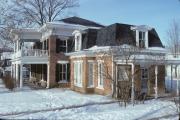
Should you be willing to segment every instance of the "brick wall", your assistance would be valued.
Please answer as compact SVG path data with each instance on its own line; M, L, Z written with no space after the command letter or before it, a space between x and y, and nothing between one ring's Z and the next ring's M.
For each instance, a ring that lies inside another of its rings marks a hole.
M62 60L70 61L69 60L69 58L68 57L63 54L65 53L56 53L56 40L57 36L53 35L52 34L49 38L49 42L48 40L49 44L49 73L50 87L52 87L56 85L57 85L56 80L56 67L57 61Z

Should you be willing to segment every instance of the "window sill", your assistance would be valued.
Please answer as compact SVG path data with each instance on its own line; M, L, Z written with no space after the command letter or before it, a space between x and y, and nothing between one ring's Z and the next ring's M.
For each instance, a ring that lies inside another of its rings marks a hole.
M104 87L102 86L98 86L95 88L104 90Z
M94 88L94 85L90 86L86 87L88 88Z
M82 88L83 86L79 84L74 84L74 86Z

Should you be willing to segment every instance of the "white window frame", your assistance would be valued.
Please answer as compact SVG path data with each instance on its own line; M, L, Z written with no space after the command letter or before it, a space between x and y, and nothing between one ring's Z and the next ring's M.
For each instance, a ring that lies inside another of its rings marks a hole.
M82 83L83 73L82 75L83 69L83 61L75 61L74 64L74 85L78 87L82 87ZM77 67L77 68L76 69L76 67Z
M94 61L88 61L88 88L93 88L94 86ZM90 73L91 71L90 70L90 66L92 66L92 73ZM89 82L90 84L90 80L92 80L92 84L90 86ZM92 77L91 78L91 76L92 76Z
M141 42L143 42L144 45L144 48L146 48L146 32L143 31L139 31L139 47L143 48L141 45ZM142 38L140 39L140 34L141 34ZM140 41L142 41L140 42Z
M82 47L82 34L79 32L75 34L75 51L80 51ZM79 44L78 41L78 40L79 40ZM76 39L78 38L80 39Z
M98 61L98 84L97 88L102 89L104 89L104 81L103 72L104 68L103 65L103 61ZM102 68L100 70L100 65ZM102 81L102 85L101 83Z
M62 70L60 70L60 67L58 67L59 71L62 71L57 74L60 76L60 74L62 75L61 77L63 77L63 74L65 74L65 79L63 80L63 79L62 80L59 80L59 83L64 82L64 81L67 81L67 65L68 63L58 63L59 65L62 65ZM65 71L63 71L64 70L64 67L65 67ZM64 66L65 65L65 66Z

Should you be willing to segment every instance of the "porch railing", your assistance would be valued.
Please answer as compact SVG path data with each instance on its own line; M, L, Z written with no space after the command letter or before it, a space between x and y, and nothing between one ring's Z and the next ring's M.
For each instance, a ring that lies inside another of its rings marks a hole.
M34 49L27 49L25 50L20 50L13 54L12 57L12 58L16 58L21 57L28 56L37 57L35 56L40 57L44 57L48 56L48 50Z
M28 50L23 50L22 52L22 56L48 56L48 50L32 49L26 49Z

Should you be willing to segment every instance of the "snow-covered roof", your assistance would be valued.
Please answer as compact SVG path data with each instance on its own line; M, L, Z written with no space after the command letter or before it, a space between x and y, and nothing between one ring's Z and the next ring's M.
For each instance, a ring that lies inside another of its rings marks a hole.
M149 54L147 53L156 54L164 54L164 56L167 52L166 49L163 48L153 47L146 49L139 49L136 47L130 45L124 44L120 46L94 46L88 49L85 49L81 51L79 51L68 53L65 55L72 56L79 56L84 55L89 56L89 55L91 56L97 54L99 52L115 51L117 52L118 49L119 53L121 49L125 49L129 50L127 52L132 50L133 53L133 51L138 53L139 54Z
M42 26L42 27L38 30L42 32L43 31L49 28L49 29L56 28L60 28L71 29L80 30L84 30L89 28L94 29L100 29L100 27L85 26L84 25L74 24L70 24L62 22L48 22Z
M131 29L132 30L144 31L148 31L154 28L151 27L146 25L135 25L137 26L132 26Z

